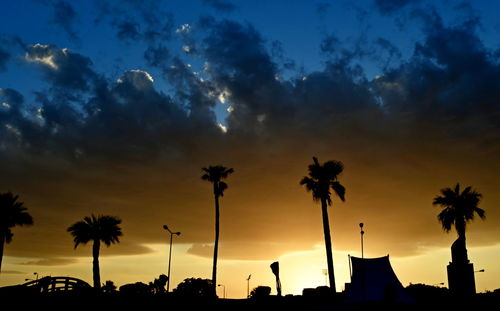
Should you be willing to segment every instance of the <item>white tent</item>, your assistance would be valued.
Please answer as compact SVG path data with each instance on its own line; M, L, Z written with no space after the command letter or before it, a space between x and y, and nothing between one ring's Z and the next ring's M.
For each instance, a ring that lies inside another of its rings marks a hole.
M411 303L415 300L407 294L404 288L394 272L391 266L388 255L380 258L359 258L350 256L350 260L352 268L351 283L346 285L345 297L345 302L363 302L382 301L404 303Z

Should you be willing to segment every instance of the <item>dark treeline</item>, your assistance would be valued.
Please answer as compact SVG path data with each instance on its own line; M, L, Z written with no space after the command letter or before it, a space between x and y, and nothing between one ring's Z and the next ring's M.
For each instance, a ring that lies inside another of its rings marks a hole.
M413 304L400 304L383 301L353 304L343 304L343 293L338 293L332 298L330 291L319 288L314 291L309 291L300 296L287 295L282 297L268 295L264 287L261 289L255 288L253 293L260 292L249 299L215 299L211 294L211 286L205 287L207 296L198 296L179 294L175 292L169 293L164 292L155 294L151 291L120 289L111 293L81 292L63 292L47 294L20 294L8 293L0 291L0 298L4 304L15 305L22 309L37 309L64 310L73 309L102 310L109 309L118 310L123 309L154 310L165 309L188 310L257 310L261 311L274 310L319 310L424 310L430 311L455 310L490 310L492 306L498 306L500 302L500 291L490 292L478 294L466 300L457 299L450 293L448 289L421 284L411 284L406 289L417 301ZM209 286L211 280L203 280Z

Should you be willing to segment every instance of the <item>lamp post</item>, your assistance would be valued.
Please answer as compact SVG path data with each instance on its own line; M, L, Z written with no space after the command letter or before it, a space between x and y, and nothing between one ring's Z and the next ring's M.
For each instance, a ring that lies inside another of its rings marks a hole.
M477 273L480 272L485 272L485 269L481 269L473 272Z
M364 224L362 223L359 224L360 229L361 241L361 249L362 259L364 259L364 251L363 238L365 231L364 233L363 228Z
M225 300L226 296L226 286L222 284L218 284L217 286L219 287L223 287L223 297Z
M323 274L325 277L325 286L328 286L328 270L326 269L322 269Z
M246 280L247 280L247 298L248 298L250 297L249 284L251 277L251 273Z
M32 273L36 276L36 280L38 280L39 276L40 275L36 272Z
M182 233L180 232L172 232L167 225L165 225L162 227L170 233L170 244L169 257L167 281L167 292L169 292L170 278L170 270L171 262L172 244L173 236L174 234L178 236Z

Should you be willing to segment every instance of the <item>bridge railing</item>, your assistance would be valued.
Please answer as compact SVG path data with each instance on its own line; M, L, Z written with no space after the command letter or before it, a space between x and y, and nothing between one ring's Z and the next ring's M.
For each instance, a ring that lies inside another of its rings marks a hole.
M89 284L82 280L76 278L70 277L45 277L38 280L28 282L22 285L25 287L32 289L37 292L43 293L60 292L64 292L84 289L88 289L92 288Z

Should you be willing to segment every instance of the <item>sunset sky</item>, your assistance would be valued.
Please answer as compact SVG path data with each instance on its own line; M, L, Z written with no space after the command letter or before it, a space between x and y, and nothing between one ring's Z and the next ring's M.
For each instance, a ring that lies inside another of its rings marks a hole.
M348 255L360 256L359 222L365 223L365 257L389 256L401 283L447 284L446 266L451 259L449 248L457 233L444 233L436 217L440 210L431 203L442 188L469 184L484 196L479 206L486 211L486 221L477 219L467 227L467 245L475 270L486 269L475 275L478 291L500 289L500 4L495 1L358 0L284 1L174 0L165 1L105 0L22 0L1 2L0 20L0 192L13 191L23 201L36 222L33 227L15 228L13 242L5 247L0 286L22 283L35 275L74 276L92 283L91 246L80 246L75 251L67 227L91 213L119 216L123 221L121 243L101 250L101 281L112 280L118 285L139 281L147 283L167 271L169 234L161 227L166 224L182 235L174 237L171 289L187 277L211 278L214 235L214 205L211 185L201 179L203 166L219 164L234 168L221 204L218 282L226 286L228 297L246 297L247 277L251 273L250 288L265 284L275 289L274 277L269 266L274 260L281 263L283 294L300 294L303 288L325 285L326 260L320 207L299 184L313 158L343 161L345 168L339 180L346 188L346 202L334 198L330 213L337 291L349 280Z

